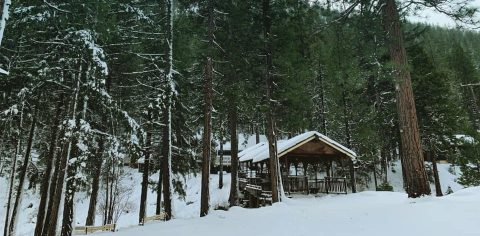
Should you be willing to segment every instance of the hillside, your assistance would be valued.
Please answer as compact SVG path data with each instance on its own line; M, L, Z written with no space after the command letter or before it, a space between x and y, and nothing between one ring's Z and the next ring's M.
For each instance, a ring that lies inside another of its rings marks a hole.
M283 214L287 211L292 211L294 220L287 220L292 224L300 222L304 219L312 219L312 228L316 219L330 218L331 214L320 214L324 212L347 212L351 209L357 208L354 213L356 215L342 214L333 215L331 222L338 222L326 224L334 232L334 224L345 223L344 217L359 220L358 227L362 226L365 221L375 221L376 218L361 218L371 211L375 214L380 214L388 204L395 208L388 208L388 212L396 212L395 207L402 208L407 204L417 200L409 200L403 192L401 169L399 163L395 163L390 172L390 180L396 193L387 193L371 192L374 187L373 183L369 183L369 189L359 194L348 194L347 196L323 195L316 198L312 196L298 196L281 204L261 209L248 209L232 208L228 212L214 211L213 215L203 219L198 219L200 205L199 201L200 191L200 175L188 177L185 183L186 195L185 199L174 198L175 214L175 220L167 223L151 223L144 227L138 227L138 203L140 199L140 192L141 174L138 170L125 167L126 173L120 185L129 186L132 192L128 199L130 206L128 213L124 212L117 222L120 234L115 233L114 235L130 235L134 232L148 232L157 233L159 228L167 233L176 233L180 235L188 235L189 230L182 227L187 224L191 224L191 230L196 230L206 221L221 225L227 230L232 226L221 223L228 218L247 224L254 222L267 222L257 217ZM28 190L23 201L21 214L19 219L18 236L32 236L35 225L38 198L38 194ZM210 199L212 208L226 205L230 187L230 179L228 173L224 179L224 186L223 190L218 190L218 175L212 175L210 183L211 190ZM455 182L457 176L449 173L450 164L438 164L442 186L444 193L449 185L454 192L461 190L462 186ZM408 208L414 212L433 204L440 213L450 202L459 200L455 197L449 196L444 198L427 197L420 200L421 208ZM84 225L88 207L88 193L82 192L77 195L75 225ZM153 215L155 210L156 193L149 190L147 215ZM6 191L0 191L0 199L4 207L6 202ZM200 227L205 230L211 229L211 223ZM101 224L101 215L97 214L97 225ZM7 186L5 179L1 178L1 186ZM158 178L156 174L149 177L152 181ZM472 190L475 194L480 195L480 190ZM0 214L0 222L3 221L4 214ZM443 214L431 214L439 217ZM0 225L0 232L4 226ZM305 227L309 228L308 221Z

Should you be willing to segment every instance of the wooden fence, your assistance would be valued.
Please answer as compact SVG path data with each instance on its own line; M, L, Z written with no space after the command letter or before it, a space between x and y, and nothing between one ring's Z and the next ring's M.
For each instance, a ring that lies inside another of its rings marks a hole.
M87 234L99 231L115 231L116 227L116 224L105 224L107 225L99 226L76 226L74 229L75 234Z

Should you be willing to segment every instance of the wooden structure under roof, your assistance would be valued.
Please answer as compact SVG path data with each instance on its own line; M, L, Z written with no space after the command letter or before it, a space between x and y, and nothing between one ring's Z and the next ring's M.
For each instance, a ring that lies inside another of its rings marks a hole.
M279 140L277 143L277 149L281 171L284 190L287 194L300 193L310 194L323 193L347 193L349 185L352 192L356 192L353 163L356 159L356 153L329 138L315 131L311 131L299 135L287 140ZM240 175L240 188L248 195L256 195L256 197L268 199L271 184L268 171L269 159L267 143L260 143L256 145L246 149L239 153L241 174Z

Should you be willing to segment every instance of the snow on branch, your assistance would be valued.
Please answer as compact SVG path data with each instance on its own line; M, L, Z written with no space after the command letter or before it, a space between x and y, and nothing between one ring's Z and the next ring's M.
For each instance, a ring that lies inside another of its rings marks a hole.
M100 46L95 43L94 38L91 31L87 30L78 30L80 31L76 31L76 34L81 37L88 49L92 50L92 58L97 64L101 69L101 70L104 75L108 75L108 68L107 64L105 60L105 55L103 50Z

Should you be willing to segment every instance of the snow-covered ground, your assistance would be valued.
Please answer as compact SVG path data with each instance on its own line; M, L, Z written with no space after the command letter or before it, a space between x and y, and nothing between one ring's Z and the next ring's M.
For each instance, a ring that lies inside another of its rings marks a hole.
M194 235L223 235L227 233L233 235L255 234L278 235L389 235L403 235L410 226L412 235L429 234L430 230L438 235L447 235L453 233L466 236L470 232L480 235L480 228L472 222L475 218L473 214L480 212L480 192L479 188L462 190L462 186L454 181L460 176L449 173L449 164L438 164L443 193L449 185L455 193L442 198L428 197L417 200L408 199L403 192L401 168L398 162L389 173L389 180L396 192L374 192L370 191L342 196L331 195L319 197L306 196L289 200L271 207L255 209L232 208L228 211L214 211L207 217L199 218L200 176L188 176L185 182L186 199L174 198L174 211L175 219L169 222L151 222L142 227L138 226L138 207L140 196L141 173L134 169L127 168L127 174L121 183L133 189L129 200L132 206L128 213L123 214L117 223L119 231L113 234L118 236L142 233L144 236L161 234ZM31 191L26 191L19 220L18 235L23 236L32 235L35 225L38 194ZM227 203L230 186L230 175L224 175L224 189L218 189L218 175L211 175L210 188L210 200L212 209ZM76 225L84 225L88 207L89 198L87 193L78 193L77 198L75 220ZM155 209L156 193L149 190L147 215L154 215ZM0 231L3 231L4 208L0 208ZM0 191L0 203L4 206L6 202L6 191ZM8 186L5 178L0 178L0 186ZM155 174L149 178L154 182L159 176ZM97 215L97 225L101 223L101 215ZM111 235L108 233L98 233L102 235ZM372 182L368 187L373 188Z
M442 198L430 197L424 197L420 199L408 199L406 194L397 192L374 192L368 191L355 194L336 196L331 195L319 198L309 198L293 199L267 207L256 209L232 208L228 211L215 211L203 218L187 219L177 219L167 222L157 222L148 224L142 227L123 229L114 233L101 233L106 236L121 236L138 235L147 236L166 235L185 236L196 235L223 236L227 235L232 236L257 235L288 236L326 235L331 236L349 235L364 236L395 236L406 235L417 236L434 235L438 236L467 235L476 236L480 234L478 212L480 212L480 187L462 190Z

